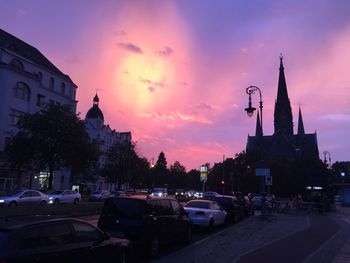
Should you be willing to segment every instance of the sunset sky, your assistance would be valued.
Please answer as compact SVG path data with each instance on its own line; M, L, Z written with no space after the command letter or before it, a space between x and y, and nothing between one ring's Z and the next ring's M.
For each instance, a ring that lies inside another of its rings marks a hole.
M264 135L273 134L273 112L277 91L279 56L283 53L287 86L293 112L294 129L296 133L298 106L302 108L305 131L313 134L316 130L320 155L323 160L323 151L329 151L333 162L350 160L350 1L317 0L283 1L246 1L184 0L178 1L156 0L73 0L22 0L0 0L0 28L12 34L37 48L62 71L70 76L77 85L78 110L83 118L92 104L93 97L97 91L106 123L118 131L131 131L139 153L147 158L156 160L160 152L164 152L169 165L178 160L189 170L207 162L213 164L222 161L223 155L231 157L245 149L248 134L254 135L256 118L248 118L244 110L247 106L246 86L255 85L262 89L264 105ZM258 96L254 95L253 106L258 107Z

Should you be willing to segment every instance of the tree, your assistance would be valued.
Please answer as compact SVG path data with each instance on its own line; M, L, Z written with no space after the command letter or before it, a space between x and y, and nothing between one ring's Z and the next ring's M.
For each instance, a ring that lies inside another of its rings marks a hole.
M21 186L22 178L22 170L30 170L34 168L34 163L32 151L34 147L31 140L22 132L18 132L16 136L12 136L5 146L4 152L7 157L7 161L6 165L13 171L15 172L19 186ZM32 186L32 176L30 176L29 185L30 190Z
M112 145L109 149L106 154L106 162L103 168L102 167L102 172L109 180L111 182L118 185L118 188L123 184L130 181L132 178L132 170L135 165L139 160L139 158L135 150L136 144L132 142L126 141L119 141Z
M18 125L19 132L12 140L14 141L22 139L28 140L32 153L32 160L39 164L39 168L49 169L49 179L48 188L52 190L53 182L53 177L54 171L63 167L70 168L74 168L77 170L83 170L92 160L96 159L97 155L95 151L95 147L90 141L89 136L86 132L84 122L80 119L78 115L74 114L69 106L65 105L63 106L57 105L50 103L42 110L33 114L27 114L19 120ZM8 150L11 152L14 148Z
M168 174L167 163L166 158L164 152L161 152L158 157L153 173L152 172L153 178L153 183L157 186L163 186L167 181Z
M186 169L179 161L175 161L173 165L170 166L170 175L167 183L169 184L171 188L186 188Z

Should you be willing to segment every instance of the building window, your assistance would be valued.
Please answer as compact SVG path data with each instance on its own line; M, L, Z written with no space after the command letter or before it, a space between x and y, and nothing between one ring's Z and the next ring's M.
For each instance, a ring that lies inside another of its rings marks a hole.
M38 72L37 75L40 82L42 81L42 72Z
M49 88L53 90L54 90L55 82L54 78L52 77L51 76L49 83Z
M17 82L14 88L14 97L27 101L31 100L30 99L30 90L28 86L28 85L23 82Z
M40 94L37 94L37 101L36 105L40 107L44 105L45 103L45 96Z
M65 87L66 89L65 84L65 83L62 82L61 85L61 92L64 96L65 92Z
M21 111L13 109L10 109L9 124L12 126L17 126L18 121L25 115L25 113Z
M10 63L10 65L14 68L21 70L24 70L24 66L22 62L16 59L13 59Z

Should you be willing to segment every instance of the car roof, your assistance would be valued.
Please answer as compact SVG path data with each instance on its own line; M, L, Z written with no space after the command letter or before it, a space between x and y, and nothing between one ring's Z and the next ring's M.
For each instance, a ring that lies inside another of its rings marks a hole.
M26 227L37 226L43 224L59 222L81 222L89 224L91 223L86 222L86 221L74 218L65 218L45 219L41 218L31 222L27 222L23 221L18 222L17 220L10 220L6 221L4 225L0 226L0 232L8 232L12 230L18 229Z
M176 200L176 199L169 197L164 197L152 196L139 194L137 195L133 195L110 197L110 199L127 199L144 200Z

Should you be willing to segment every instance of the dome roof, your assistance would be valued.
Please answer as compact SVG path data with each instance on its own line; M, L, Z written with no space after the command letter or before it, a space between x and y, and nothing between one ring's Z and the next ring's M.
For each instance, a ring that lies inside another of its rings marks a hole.
M95 119L99 118L104 121L104 117L102 112L97 105L94 105L94 106L90 108L86 115L86 119Z
M87 113L85 118L88 119L95 119L99 118L103 121L104 121L104 117L102 112L99 108L99 99L97 95L97 93L93 99L93 107L91 107Z

